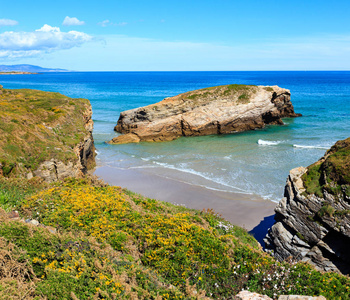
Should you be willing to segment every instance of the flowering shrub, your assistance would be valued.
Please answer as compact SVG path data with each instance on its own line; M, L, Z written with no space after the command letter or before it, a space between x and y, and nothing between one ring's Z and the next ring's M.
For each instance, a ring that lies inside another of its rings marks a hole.
M224 299L230 297L243 289L259 292L275 298L282 294L323 295L331 299L348 299L349 278L333 273L321 273L302 263L297 264L289 262L279 263L267 254L258 249L256 241L243 230L230 224L219 217L212 211L200 212L142 197L117 187L93 187L83 181L69 180L62 185L37 193L22 204L22 211L37 219L43 224L57 227L62 231L82 232L102 244L107 243L122 257L128 257L133 266L130 270L144 266L159 278L166 281L168 285L173 287L170 291L178 291L179 295L167 292L169 298L175 299L183 295L194 296L189 290L197 289L197 296L202 292L215 299ZM75 253L69 262L45 262L44 274L54 271L58 274L68 273L80 280L86 259ZM92 265L89 277L96 278L100 285L114 287L122 295L126 288L121 281L113 281L111 277L99 277L98 272L92 273ZM147 276L142 272L134 279L148 290L151 286ZM63 257L68 257L70 252L62 252Z
M56 235L50 233L44 228L29 226L21 222L8 222L1 220L0 225L0 233L2 244L11 241L23 252L22 256L18 257L18 265L23 264L23 260L27 262L30 277L26 277L27 284L21 277L17 285L21 287L29 284L31 289L26 288L30 296L48 299L133 299L137 297L145 299L154 299L158 296L166 295L173 299L185 299L185 295L176 289L170 289L161 277L150 270L135 263L131 257L123 255L114 250L107 244L100 244L93 238L84 236L84 234L65 234ZM17 298L17 291L13 291L5 285L9 282L2 282L4 277L0 273L0 295L5 287L6 300ZM14 248L13 252L7 251L7 255L13 259L18 250ZM33 283L35 283L35 291L33 291ZM15 268L13 272L19 272Z

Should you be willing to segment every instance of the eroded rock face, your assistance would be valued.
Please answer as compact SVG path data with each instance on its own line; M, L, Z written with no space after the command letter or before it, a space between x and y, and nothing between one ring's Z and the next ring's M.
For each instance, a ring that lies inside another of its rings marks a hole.
M290 171L285 190L284 197L275 209L276 214L275 218L276 222L269 231L265 239L266 248L274 251L274 256L279 260L283 260L291 256L298 260L307 261L314 265L317 269L325 271L338 271L344 274L350 274L350 208L349 185L347 171L349 167L350 157L347 153L350 146L350 139L338 142L331 149L319 162L306 168L297 168ZM311 177L313 181L313 187L317 183L315 193L310 193L305 183Z
M87 106L83 116L85 123L86 135L84 141L75 146L73 150L76 155L76 160L65 163L54 158L48 161L45 161L39 165L38 169L33 172L35 176L42 177L45 181L50 182L61 180L68 177L79 177L87 173L87 171L95 166L95 148L92 133L93 128L92 113L91 106ZM27 176L28 180L33 176L31 172Z
M293 106L290 100L290 91L276 86L267 87L240 85L229 85L210 88L189 92L165 99L158 103L144 107L130 110L121 113L114 131L124 134L115 138L109 143L127 143L145 141L166 141L173 140L181 136L195 136L231 133L261 128L268 124L283 124L281 117L296 117Z

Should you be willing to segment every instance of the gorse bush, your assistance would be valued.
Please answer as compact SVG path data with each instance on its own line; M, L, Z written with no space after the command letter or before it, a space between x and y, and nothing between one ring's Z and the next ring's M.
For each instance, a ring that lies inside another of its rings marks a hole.
M8 257L17 259L16 272L11 278L12 285L7 284L9 275L5 276L3 271L0 275L0 295L7 295L9 299L16 299L18 292L12 286L21 286L22 291L20 295L30 294L30 298L43 299L95 299L133 299L137 298L154 299L160 295L167 295L174 299L185 299L184 294L175 289L170 289L161 277L143 266L135 263L131 257L114 250L107 243L98 243L94 238L81 234L63 233L59 235L49 233L46 229L27 225L21 222L7 221L3 219L0 224L0 245L9 245L12 249L7 250ZM22 272L18 274L18 269ZM25 270L22 265L26 266Z
M333 273L322 274L306 264L286 262L278 263L270 256L260 250L256 241L243 230L226 222L211 211L201 212L142 197L117 187L94 187L83 181L77 180L68 180L63 184L40 192L24 201L21 207L22 212L31 217L35 217L43 224L57 227L62 232L72 232L77 236L83 234L87 240L92 239L97 243L110 249L118 259L109 259L107 265L115 270L100 276L95 264L86 265L89 260L91 249L78 242L80 252L76 252L74 247L61 246L61 256L57 256L57 251L47 252L44 258L37 254L32 262L37 275L44 277L40 286L53 280L60 282L60 276L66 276L72 280L71 285L81 284L81 280L93 280L94 283L85 282L84 286L91 287L91 293L101 291L110 297L127 298L134 292L141 298L150 299L158 295L173 299L210 297L214 299L225 299L234 295L244 288L274 297L283 294L324 295L330 299L347 299L350 280L346 277ZM129 274L134 284L127 287L125 281L117 280L122 274ZM100 258L98 263L102 265L105 258ZM40 265L42 269L37 269L36 264Z

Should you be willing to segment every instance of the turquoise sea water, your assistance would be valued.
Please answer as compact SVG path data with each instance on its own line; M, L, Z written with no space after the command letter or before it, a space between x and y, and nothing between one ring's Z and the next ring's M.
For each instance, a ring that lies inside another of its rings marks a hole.
M138 169L198 185L204 185L209 188L257 194L277 202L283 195L283 189L289 170L295 167L308 165L319 159L332 144L338 140L350 137L350 72L341 72L105 72L47 73L36 75L1 75L0 82L5 88L31 88L59 92L75 98L88 98L92 103L94 126L94 137L98 153L97 160L99 166L106 165L121 169ZM121 111L155 103L167 97L191 90L207 87L233 83L263 85L277 85L291 90L295 112L304 114L302 118L284 119L285 126L269 126L261 130L235 134L215 136L181 138L172 142L119 145L110 145L103 143L117 135L113 130Z

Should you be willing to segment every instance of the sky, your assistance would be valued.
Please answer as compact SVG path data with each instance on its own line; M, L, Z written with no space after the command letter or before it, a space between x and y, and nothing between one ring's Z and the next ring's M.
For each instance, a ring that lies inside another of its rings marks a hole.
M298 0L289 1L261 0L222 0L210 1L185 0L170 1L136 0L70 1L64 0L56 1L0 0L0 64L30 64L53 68L61 68L78 71L201 71L278 70L350 70L350 1Z

